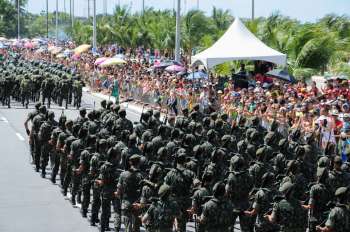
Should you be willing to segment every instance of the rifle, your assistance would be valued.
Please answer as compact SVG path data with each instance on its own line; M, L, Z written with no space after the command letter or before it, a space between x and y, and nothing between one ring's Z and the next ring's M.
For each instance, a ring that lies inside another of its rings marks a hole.
M166 113L166 117L164 119L163 124L166 125L168 118L168 113L169 109L167 107Z
M147 103L143 105L141 113L139 122L142 122L142 117L144 110L145 107L149 105L148 103Z
M197 214L193 214L193 218L195 227L194 230L195 228L195 232L198 232L198 223L197 219L198 221Z

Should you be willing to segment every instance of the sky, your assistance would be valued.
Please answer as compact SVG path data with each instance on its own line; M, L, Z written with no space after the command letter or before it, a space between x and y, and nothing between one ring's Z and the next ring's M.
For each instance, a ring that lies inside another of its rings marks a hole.
M334 13L339 15L350 14L350 0L255 0L255 17L265 16L264 17L271 15L271 13L279 11L282 14L301 21L302 22L314 22L327 14ZM230 11L233 16L237 17L246 18L251 17L251 4L252 0L181 0L181 7L183 12L197 8L197 1L199 1L199 9L209 14L213 6ZM142 0L96 0L97 8L97 14L105 12L104 11L103 1L107 1L107 12L112 14L114 7L118 4L125 5L129 5L133 11L141 11L142 7ZM157 9L173 9L176 0L145 0L145 7L153 7ZM28 0L27 10L33 13L38 13L46 9L46 0ZM75 15L80 16L87 16L88 8L88 0L74 0ZM64 11L64 5L66 5L66 11L69 12L69 4L70 0L58 0L59 4L59 11ZM49 0L49 11L54 11L56 6L56 0ZM91 4L92 7L92 0L90 0Z

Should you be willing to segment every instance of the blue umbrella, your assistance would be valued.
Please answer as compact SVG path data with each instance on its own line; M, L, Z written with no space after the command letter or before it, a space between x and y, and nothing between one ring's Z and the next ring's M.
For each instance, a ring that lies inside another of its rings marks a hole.
M3 49L7 47L2 43L0 41L0 49Z
M205 73L201 71L197 71L199 72L190 73L187 75L187 79L191 80L198 79L208 79L208 74Z
M125 55L123 54L117 54L113 57L123 59L125 58Z
M293 83L297 82L295 81L297 80L293 76L288 73L288 71L281 69L276 69L272 70L266 73L267 76L269 76L285 81Z

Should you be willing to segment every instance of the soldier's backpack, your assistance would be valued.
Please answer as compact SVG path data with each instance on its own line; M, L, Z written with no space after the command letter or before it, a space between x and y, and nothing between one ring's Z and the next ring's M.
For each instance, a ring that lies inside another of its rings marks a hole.
M51 124L47 122L44 122L41 126L39 132L39 139L42 140L49 140L51 136L52 128Z
M75 80L73 85L76 93L81 94L83 85L82 85L81 81Z
M28 79L23 79L21 82L21 83L20 87L22 91L26 91L29 90L29 86L30 88L29 84L30 84Z
M69 91L69 82L66 80L64 80L61 85L61 92L66 93Z

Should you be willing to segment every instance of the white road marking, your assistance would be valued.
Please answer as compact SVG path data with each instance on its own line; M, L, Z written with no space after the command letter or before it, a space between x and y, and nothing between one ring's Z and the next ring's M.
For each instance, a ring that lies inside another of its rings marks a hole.
M2 115L1 120L2 121L6 123L8 123L8 120L4 117Z
M19 140L24 141L25 141L24 137L19 133L16 133L17 136Z

